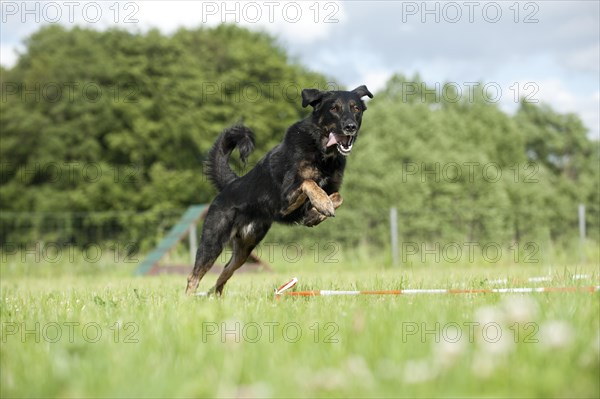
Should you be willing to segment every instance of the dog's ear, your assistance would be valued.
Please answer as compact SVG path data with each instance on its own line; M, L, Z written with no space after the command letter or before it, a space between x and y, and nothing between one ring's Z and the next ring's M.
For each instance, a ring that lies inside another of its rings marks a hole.
M360 97L368 96L369 98L373 98L373 95L368 89L365 85L362 85L351 91L357 94Z
M301 95L302 93L302 107L306 107L309 105L314 106L321 101L325 93L317 89L303 89Z

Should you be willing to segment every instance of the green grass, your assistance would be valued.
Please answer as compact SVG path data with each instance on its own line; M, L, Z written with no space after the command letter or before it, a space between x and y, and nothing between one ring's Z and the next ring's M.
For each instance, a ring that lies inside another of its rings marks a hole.
M1 323L0 378L2 397L441 397L600 397L600 293L568 293L332 297L272 299L272 290L293 276L300 278L298 289L491 288L493 279L509 278L508 286L600 285L597 265L575 267L560 265L469 266L445 265L385 269L369 263L343 260L337 263L308 266L276 264L276 273L238 274L229 283L223 298L184 297L185 276L130 278L131 267L79 265L68 273L65 265L31 265L20 267L9 261L2 265L0 312ZM528 276L551 275L552 281L538 284L523 282ZM207 290L216 277L209 274L199 288ZM572 280L574 274L588 274L586 279Z

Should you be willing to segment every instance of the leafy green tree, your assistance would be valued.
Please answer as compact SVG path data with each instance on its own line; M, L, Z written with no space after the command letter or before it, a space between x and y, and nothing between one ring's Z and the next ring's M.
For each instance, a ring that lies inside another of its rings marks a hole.
M26 43L27 49L13 68L2 70L2 113L0 117L2 170L0 199L3 211L70 212L101 211L138 211L180 209L194 203L207 203L216 193L202 173L206 153L221 130L241 119L258 134L257 147L250 165L282 138L286 127L307 113L300 105L300 87L327 87L327 79L290 60L273 37L229 25L213 28L183 29L168 37L153 29L144 35L117 30L99 31L77 28L68 30L59 26L47 26L31 36ZM13 224L3 219L3 238L9 240ZM131 221L118 222L125 231Z
M216 193L202 173L202 164L215 138L225 127L242 120L257 133L257 147L247 166L231 161L242 174L281 139L287 127L310 112L300 106L300 90L305 87L328 88L327 78L291 60L272 36L222 24L214 28L182 29L169 36L154 30L140 35L118 30L99 31L48 25L26 41L26 50L13 68L0 70L2 109L0 116L0 195L2 242L31 239L19 233L28 222L42 236L78 243L101 239L104 229L111 234L154 240L174 219L171 214L195 203L208 203ZM342 195L346 200L335 216L315 229L275 227L267 238L272 241L335 241L349 245L371 243L380 247L389 241L388 209L393 206L399 209L401 239L450 242L491 241L508 244L515 241L566 240L576 236L578 203L586 204L588 232L593 239L599 239L598 143L590 140L577 115L557 113L549 107L522 102L515 116L508 115L486 97L481 84L468 94L453 84L429 85L417 75L411 78L396 74L369 103L360 137L349 160ZM72 218L63 215L98 211L117 212L114 217ZM49 218L60 211L63 229L52 228ZM43 212L33 221L24 220L21 212Z

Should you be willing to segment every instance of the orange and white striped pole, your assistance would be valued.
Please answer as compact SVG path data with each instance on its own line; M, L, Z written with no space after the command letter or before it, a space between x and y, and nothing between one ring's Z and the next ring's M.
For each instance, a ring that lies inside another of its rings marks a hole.
M479 289L418 289L362 291L354 290L350 291L342 290L321 290L299 291L286 291L294 287L298 281L296 277L287 282L275 290L275 296L278 297L283 295L288 296L327 296L350 295L405 295L428 294L477 294L498 293L502 294L509 293L559 292L600 292L600 286L586 286L578 287L574 286L568 287L529 287L507 288Z

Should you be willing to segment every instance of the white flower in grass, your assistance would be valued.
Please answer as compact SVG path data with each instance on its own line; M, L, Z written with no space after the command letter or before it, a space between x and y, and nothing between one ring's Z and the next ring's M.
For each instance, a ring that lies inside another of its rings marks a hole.
M503 308L506 320L510 323L514 322L525 323L534 321L538 314L539 306L535 300L528 296L507 296L502 302L502 308Z
M575 333L574 329L568 322L561 320L554 320L546 322L540 326L539 335L539 340L540 344L549 349L559 349L568 346L573 340Z
M475 313L475 318L477 323L481 326L486 325L492 323L496 323L502 325L504 322L505 316L501 309L495 306L484 306L477 309Z
M346 377L343 372L337 369L331 368L326 368L320 370L312 375L309 383L312 388L318 390L322 389L327 390L334 390L344 388L347 384Z
M272 396L272 390L269 384L263 381L259 381L250 385L242 385L238 387L237 392L235 398L264 398Z
M463 355L465 351L467 338L463 336L456 341L453 336L452 338L442 339L439 343L434 346L434 358L436 363L443 368L448 368L454 365Z
M378 361L376 369L376 375L382 378L391 380L395 380L401 372L400 366L398 362L388 358L385 358Z
M426 382L433 379L437 376L437 368L432 365L428 360L412 360L406 362L404 368L403 379L406 383L413 384L421 383Z
M590 343L590 351L584 351L581 355L579 359L579 365L582 367L591 367L597 365L600 358L600 331L598 331Z
M492 376L498 364L498 360L492 356L490 356L484 353L476 353L471 366L471 370L474 375L480 378L488 378Z
M510 352L514 349L515 345L513 336L508 329L495 322L491 322L481 326L480 332L478 335L478 345L487 355L502 356Z
M244 325L240 320L233 319L229 319L222 322L220 326L220 330L214 337L223 343L231 345L231 347L237 347L237 344L244 343L245 339L244 333L243 329Z
M359 356L350 356L347 361L346 366L350 374L356 377L356 381L360 381L363 385L370 386L373 384L374 379L370 369L367 363L363 357Z
M475 313L475 317L477 325L474 331L474 336L475 340L486 353L494 355L499 355L504 354L513 349L514 345L512 337L508 332L506 326L506 316L502 309L496 306L485 306L479 308Z
M361 333L364 329L366 324L365 320L365 316L364 312L360 311L361 312L356 312L353 319L352 328L354 332Z

